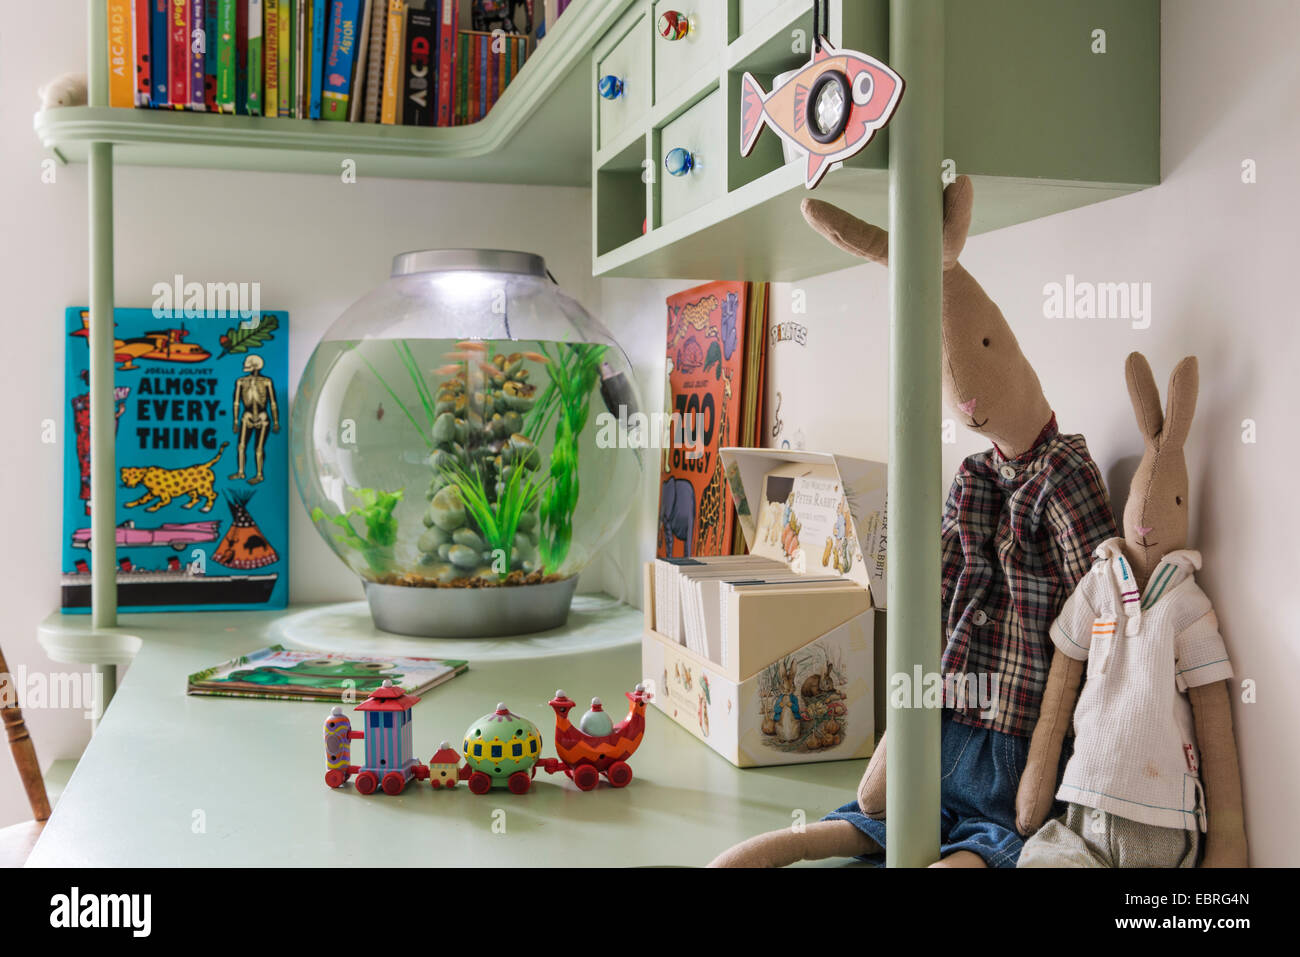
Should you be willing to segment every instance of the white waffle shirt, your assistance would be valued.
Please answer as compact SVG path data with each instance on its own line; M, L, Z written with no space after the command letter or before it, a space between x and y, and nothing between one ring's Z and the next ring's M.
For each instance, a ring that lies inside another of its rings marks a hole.
M1153 572L1144 592L1139 595L1119 537L1098 546L1095 564L1068 599L1050 629L1051 640L1067 657L1088 662L1087 676L1074 713L1075 746L1057 798L1155 826L1206 830L1193 716L1186 689L1232 677L1232 669L1210 601L1194 581L1193 573L1201 567L1201 553L1187 549L1170 552Z

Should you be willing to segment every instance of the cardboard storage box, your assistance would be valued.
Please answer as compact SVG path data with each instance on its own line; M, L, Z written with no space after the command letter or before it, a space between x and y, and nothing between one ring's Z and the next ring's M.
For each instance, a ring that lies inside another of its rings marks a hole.
M824 588L797 584L738 588L727 600L719 660L711 660L657 629L655 562L646 564L645 630L642 654L643 674L654 692L653 704L739 768L867 757L875 743L874 699L873 596L884 596L886 466L831 454L786 450L722 449L721 454L750 553L777 559L797 575L842 574L851 583Z

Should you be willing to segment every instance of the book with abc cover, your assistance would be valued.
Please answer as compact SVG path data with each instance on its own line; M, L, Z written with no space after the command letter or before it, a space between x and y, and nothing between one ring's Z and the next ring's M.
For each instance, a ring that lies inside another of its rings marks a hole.
M751 287L743 282L712 282L669 297L666 357L668 410L672 417L669 439L660 456L660 496L657 555L663 559L732 554L734 510L718 449L739 444L743 412L746 322Z
M118 604L123 611L278 609L288 604L288 314L282 311L118 309L114 311L115 475L114 515ZM66 333L62 564L62 609L70 614L90 611L91 534L88 309L73 307L65 310Z

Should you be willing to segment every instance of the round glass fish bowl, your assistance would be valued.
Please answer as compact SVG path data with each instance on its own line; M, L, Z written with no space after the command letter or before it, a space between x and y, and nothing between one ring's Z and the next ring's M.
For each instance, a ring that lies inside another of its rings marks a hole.
M362 579L376 626L400 634L461 638L534 632L564 625L580 572L622 524L640 484L642 466L635 436L640 406L628 358L609 333L551 279L541 257L527 253L484 250L429 250L398 255L388 280L351 306L327 331L311 357L301 380L292 413L293 468L297 488L316 528L335 553Z

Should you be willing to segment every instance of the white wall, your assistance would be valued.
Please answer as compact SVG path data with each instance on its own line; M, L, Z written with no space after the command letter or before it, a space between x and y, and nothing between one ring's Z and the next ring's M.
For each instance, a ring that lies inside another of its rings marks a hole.
M1285 545L1298 529L1288 487L1300 465L1290 407L1295 402L1298 353L1294 291L1300 202L1294 183L1300 149L1300 64L1294 39L1300 35L1300 3L1274 0L1222 4L1206 0L1179 0L1164 4L1162 34L1162 185L1156 189L968 240L962 261L1004 312L1037 370L1063 430L1083 433L1121 509L1141 445L1122 376L1125 355L1136 349L1148 356L1163 394L1171 368L1183 355L1198 355L1202 391L1187 451L1192 487L1192 544L1204 553L1200 582L1215 604L1238 678L1257 683L1257 702L1235 704L1253 864L1300 865L1300 764L1295 743L1300 707L1289 678L1300 671L1300 595ZM809 329L808 346L780 343L769 355L768 409L781 392L782 439L880 460L887 456L887 277L884 268L865 265L799 284L774 286L772 322L799 321ZM1136 330L1121 320L1051 320L1043 316L1043 286L1069 274L1080 280L1151 282L1153 313L1150 329ZM944 451L945 474L950 477L963 457L988 446L964 428ZM1257 422L1257 444L1242 443L1244 419ZM1242 183L1242 162L1256 161L1258 183ZM792 313L793 295L800 290L807 296L807 314Z

